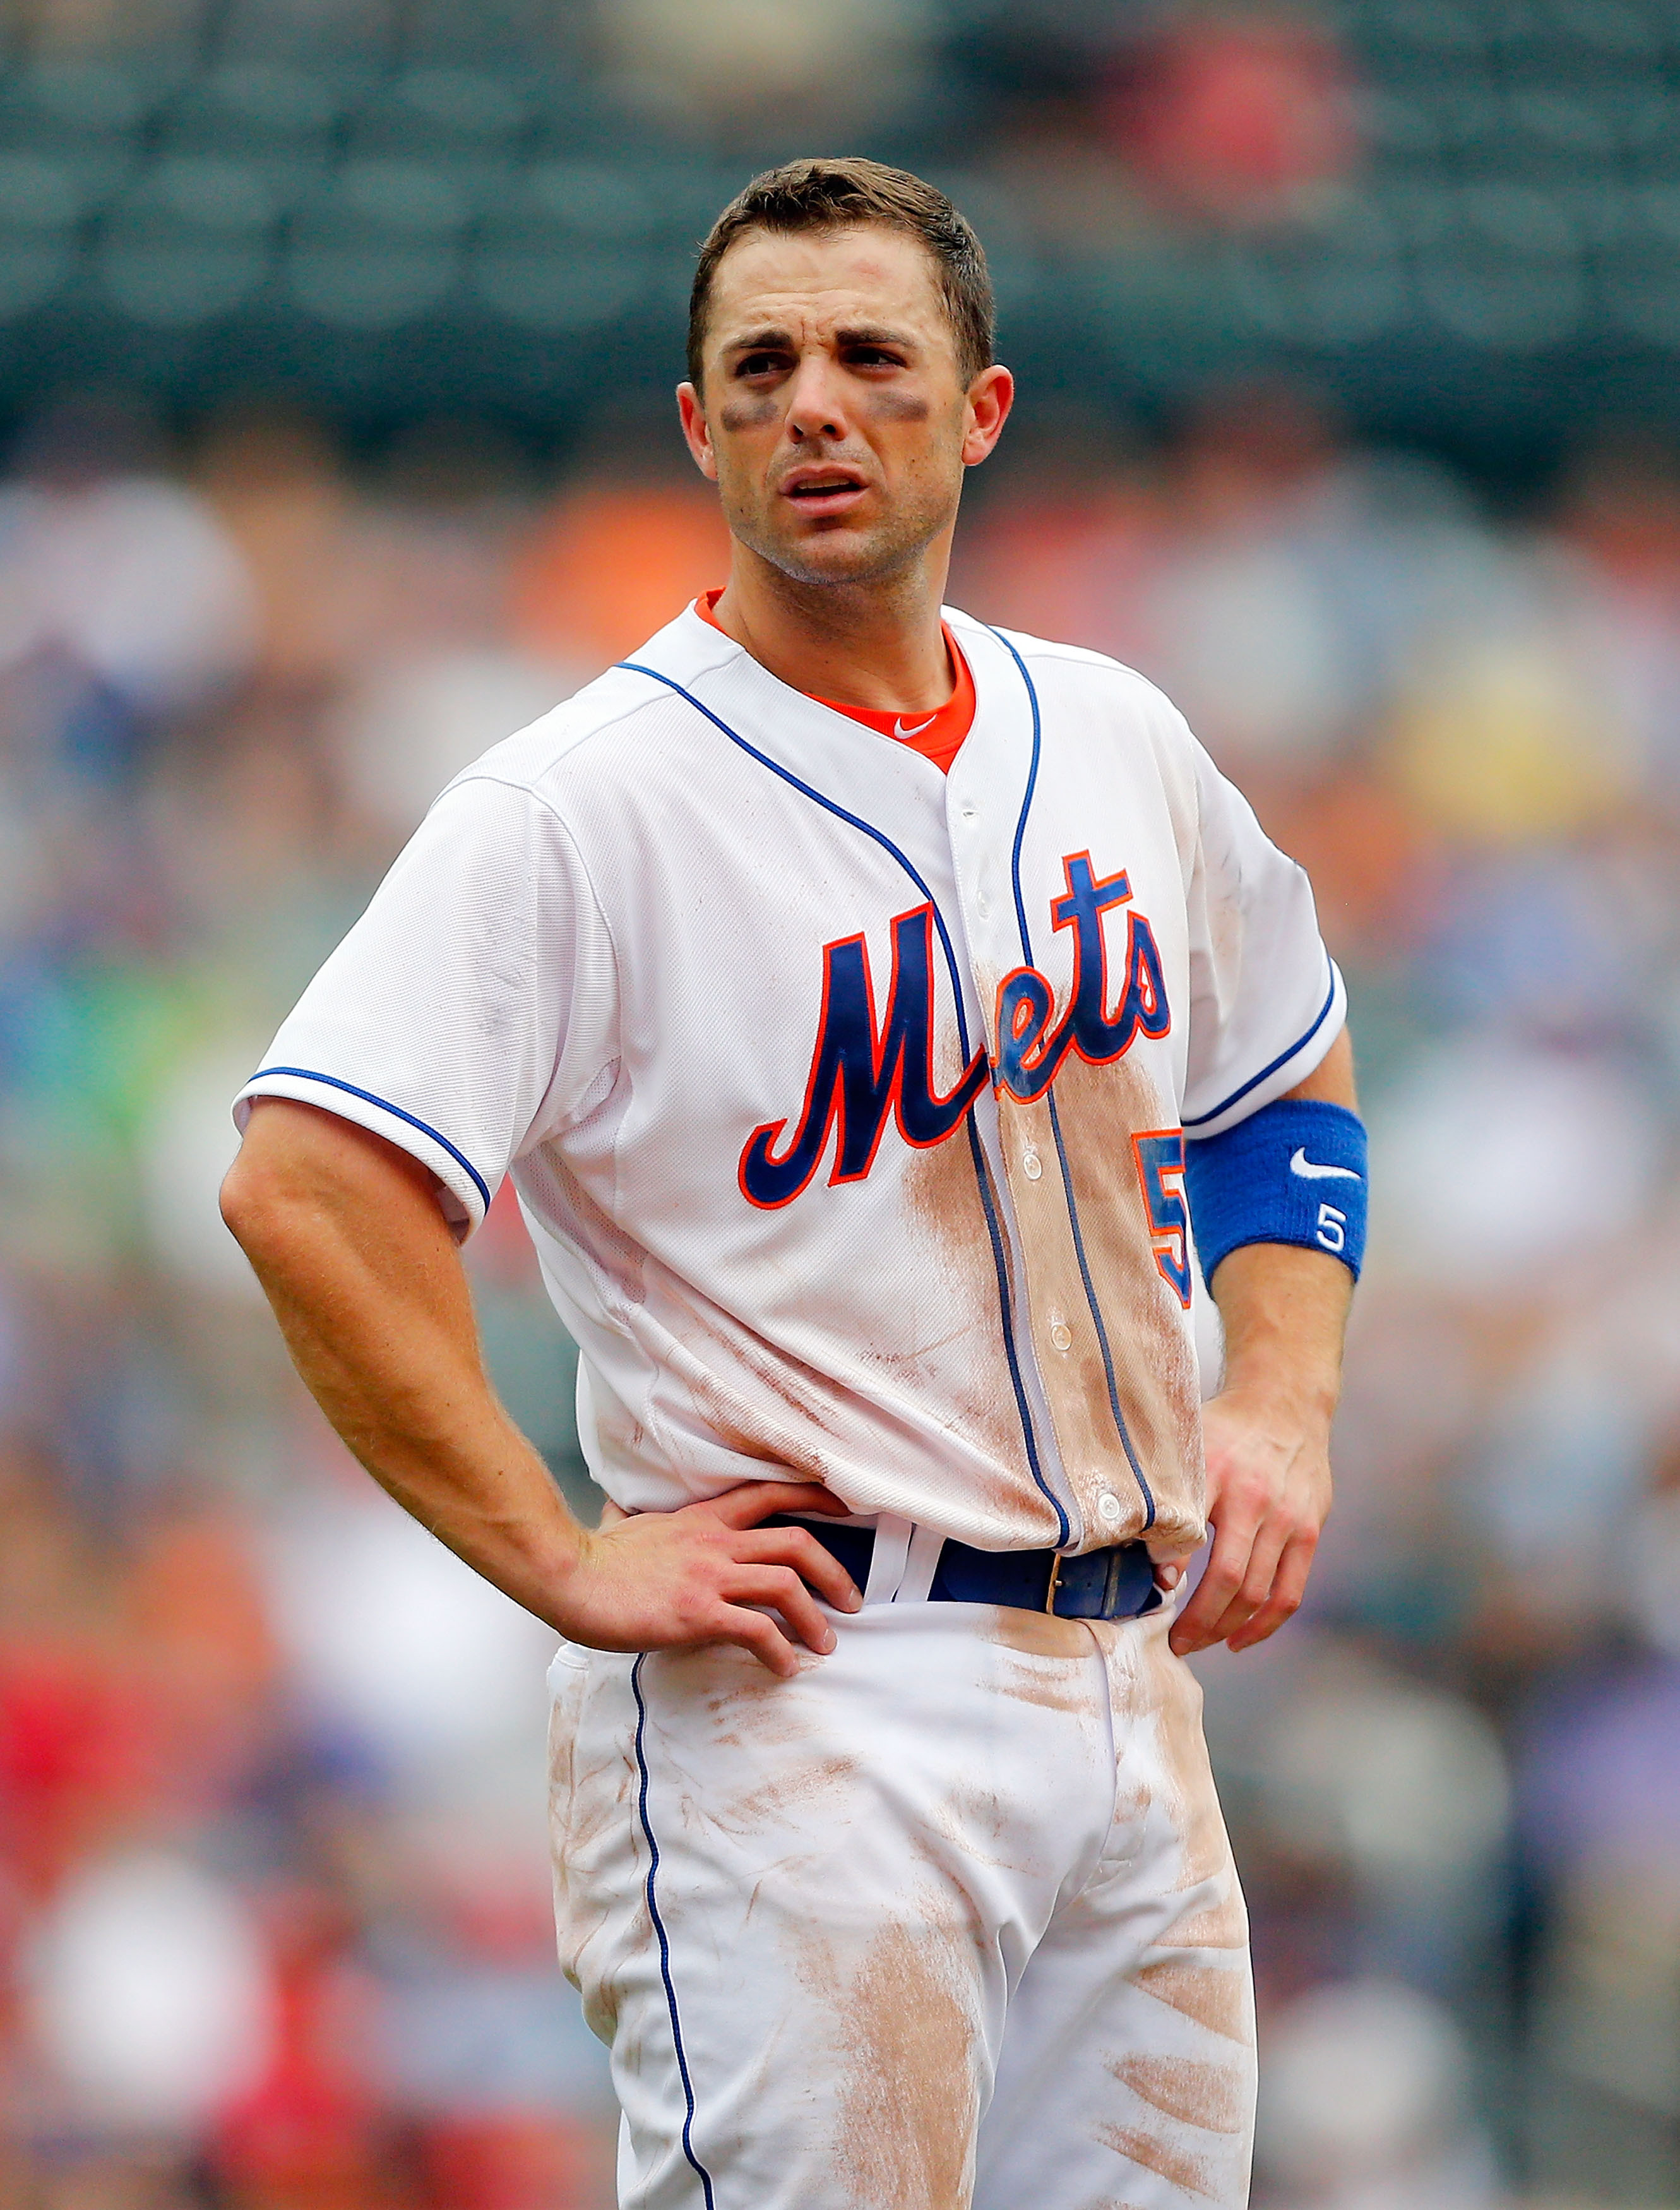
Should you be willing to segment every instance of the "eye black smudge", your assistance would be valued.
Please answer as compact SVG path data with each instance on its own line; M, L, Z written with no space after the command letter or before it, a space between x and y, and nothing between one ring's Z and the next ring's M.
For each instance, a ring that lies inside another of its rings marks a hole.
M930 401L911 394L884 391L874 396L870 410L877 419L905 422L927 420L933 412Z
M726 401L719 410L720 425L725 431L736 432L762 425L774 418L775 402L770 397L753 397Z

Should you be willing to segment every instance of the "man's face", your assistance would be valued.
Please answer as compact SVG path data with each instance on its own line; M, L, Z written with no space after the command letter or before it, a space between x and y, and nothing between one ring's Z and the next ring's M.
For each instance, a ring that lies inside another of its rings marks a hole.
M764 559L795 580L815 584L873 582L908 566L954 523L964 469L989 452L1008 408L1008 371L993 367L964 388L932 256L917 239L877 225L792 235L755 230L732 245L716 271L704 349L704 396L685 383L679 395L686 437L702 471L716 481L731 533Z

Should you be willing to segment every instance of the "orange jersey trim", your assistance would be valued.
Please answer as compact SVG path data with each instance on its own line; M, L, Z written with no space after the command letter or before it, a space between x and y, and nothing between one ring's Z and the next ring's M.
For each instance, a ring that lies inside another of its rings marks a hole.
M968 663L948 625L941 625L957 681L951 698L930 714L909 715L873 709L807 693L818 702L918 752L947 773L971 727L976 709L975 686ZM693 611L722 634L713 611L724 587L718 587L695 600Z

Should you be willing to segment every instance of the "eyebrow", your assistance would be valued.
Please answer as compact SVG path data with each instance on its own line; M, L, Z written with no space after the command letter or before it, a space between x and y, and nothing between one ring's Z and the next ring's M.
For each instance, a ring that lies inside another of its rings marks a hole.
M905 350L912 350L917 341L905 333L880 326L844 327L836 333L837 343L842 347L867 346L889 346ZM795 342L788 330L766 328L751 335L727 341L722 349L728 354L748 353L758 351L792 350Z

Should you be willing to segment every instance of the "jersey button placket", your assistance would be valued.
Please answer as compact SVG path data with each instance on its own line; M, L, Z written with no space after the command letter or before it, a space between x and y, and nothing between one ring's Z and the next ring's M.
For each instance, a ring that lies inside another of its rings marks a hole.
M1012 919L1007 842L994 846L993 836L1013 830L1013 812L1003 821L960 788L947 784L950 834L959 894L982 1002L998 978L1020 963L1021 952ZM1000 1096L998 1137L1002 1182L1010 1193L1024 1276L1030 1276L1033 1242L1058 1232L1045 1211L1053 1200L1036 1129L1030 1129L1030 1115L1043 1113L1043 1107L1019 1107L1005 1093ZM1073 1347L1073 1334L1059 1311L1038 1319L1024 1298L1018 1322L1040 1374L1054 1350L1060 1362ZM1048 1475L1050 1483L1068 1518L1073 1540L1082 1539L1078 1490L1065 1464ZM1046 1439L1062 1449L1048 1403L1049 1428ZM953 777L973 770L961 758L953 764ZM1061 1327L1063 1340L1058 1344L1048 1323Z

